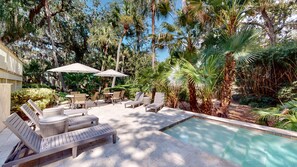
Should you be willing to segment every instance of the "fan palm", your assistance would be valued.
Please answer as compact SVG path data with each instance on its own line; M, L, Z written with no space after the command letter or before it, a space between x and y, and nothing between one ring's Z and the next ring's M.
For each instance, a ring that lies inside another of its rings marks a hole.
M189 82L193 83L195 87L196 90L197 87L198 92L198 96L201 98L202 102L200 106L199 107L199 111L206 114L211 115L213 110L213 106L212 99L214 93L216 89L217 84L222 73L222 67L221 65L222 59L221 57L213 56L209 56L204 59L203 59L197 63L193 65L193 64L184 59L181 59L178 63L174 71L175 71L175 76L177 80L180 80L188 83L189 85Z
M196 49L199 44L199 38L201 34L197 21L190 19L190 16L183 13L181 11L177 12L178 16L176 24L162 23L164 33L158 34L158 41L157 46L162 48L167 46L170 50L172 58L182 59L186 60L192 64L195 64L200 57L196 54L197 50ZM196 112L198 111L198 105L197 101L196 92L195 80L192 80L191 77L188 77L187 87L189 92L189 99L191 111Z
M231 1L221 0L217 1L208 1L204 2L200 1L190 1L190 8L192 16L199 15L204 9L203 13L208 13L209 16L214 16L209 20L215 23L222 32L220 35L222 35L221 42L215 41L216 43L211 46L211 48L217 51L222 52L218 55L224 55L225 61L224 74L221 91L221 96L220 98L221 102L219 110L217 111L218 115L223 117L227 117L228 113L228 108L230 104L231 100L231 95L232 85L235 80L235 66L236 68L235 54L245 49L247 44L250 44L253 38L252 31L247 31L239 29L240 24L245 12L244 7L246 3L238 0ZM206 8L200 6L209 6ZM247 32L247 34L244 33Z

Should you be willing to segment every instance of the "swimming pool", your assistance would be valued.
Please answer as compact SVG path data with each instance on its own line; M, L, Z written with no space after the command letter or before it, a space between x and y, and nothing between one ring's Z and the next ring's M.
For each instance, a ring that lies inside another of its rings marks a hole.
M203 119L195 118L191 118L187 120L164 130L163 132L186 143L188 143L209 153L227 160L244 167L297 167L297 140L270 134L256 130L253 130L219 122Z

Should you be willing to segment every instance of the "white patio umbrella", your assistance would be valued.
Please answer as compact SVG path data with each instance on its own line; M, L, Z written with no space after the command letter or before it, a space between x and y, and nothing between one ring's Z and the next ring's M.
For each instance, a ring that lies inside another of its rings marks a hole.
M108 77L125 77L129 75L127 75L111 69L109 69L105 71L104 71L94 74L95 76Z
M127 75L111 69L109 69L105 71L104 71L94 74L95 76L108 77L125 77L129 75ZM114 87L114 83L113 82L112 87Z
M74 63L72 64L63 66L56 68L54 68L46 71L54 72L58 72L75 73L96 73L100 72L100 71L94 68L78 63Z
M94 68L78 63L74 63L72 64L63 66L55 68L48 70L46 71L53 72L57 72L74 73L96 73L100 72L100 71ZM77 87L79 86L76 83Z

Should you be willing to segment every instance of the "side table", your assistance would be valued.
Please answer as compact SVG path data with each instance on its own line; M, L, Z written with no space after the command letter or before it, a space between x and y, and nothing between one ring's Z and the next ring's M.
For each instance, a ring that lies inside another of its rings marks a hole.
M40 119L39 123L40 125L40 130L42 137L46 137L51 136L58 134L63 133L68 131L68 125L67 118L69 117L61 115L63 116L54 116Z

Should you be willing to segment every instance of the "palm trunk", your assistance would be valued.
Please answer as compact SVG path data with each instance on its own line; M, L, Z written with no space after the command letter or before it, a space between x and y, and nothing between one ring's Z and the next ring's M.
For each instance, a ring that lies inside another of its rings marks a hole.
M208 98L203 100L201 106L200 104L199 108L202 113L209 115L212 115L213 104L211 98Z
M152 20L152 69L156 68L155 67L155 21L156 7L155 0L152 0L151 3Z
M221 91L221 102L219 110L217 112L218 116L223 117L228 117L228 108L230 104L231 100L232 92L232 85L235 80L235 71L236 63L232 53L227 53L226 56L226 63L224 69L224 78Z
M189 95L189 99L190 107L192 112L198 112L198 105L196 97L196 89L195 84L192 80L188 79L188 85Z
M108 47L106 46L105 46L103 51L105 56L104 59L107 58L108 58L108 52L107 51ZM102 60L101 67L101 71L104 71L105 67L104 69L105 64L105 60Z
M48 2L49 1L45 0L45 12L47 20L48 25L47 29L48 27L48 34L47 34L50 39L52 47L52 51L55 67L59 67L59 65L56 53L56 49L54 41L52 36L51 27L51 23L50 16L51 18L49 7ZM59 79L61 83L62 87L62 90L65 90L65 84L61 73L59 71L58 76L59 74Z
M121 37L118 45L117 54L116 66L115 70L118 71L119 66L120 52L122 41L125 35L125 32L122 37ZM113 77L112 86L113 88L115 85L116 77Z
M123 54L122 55L122 62L121 69L121 73L124 73L124 68L125 58Z

